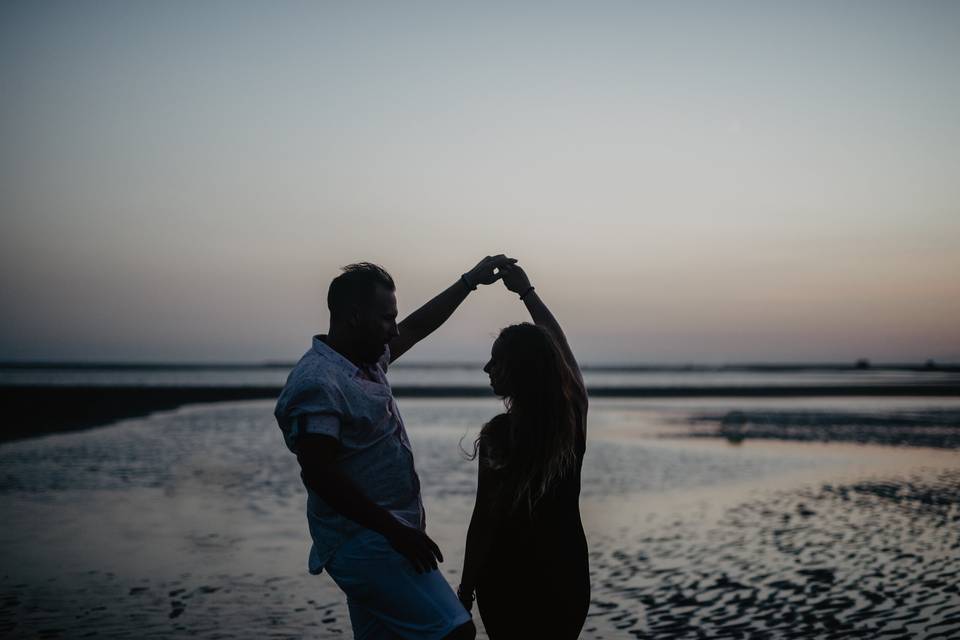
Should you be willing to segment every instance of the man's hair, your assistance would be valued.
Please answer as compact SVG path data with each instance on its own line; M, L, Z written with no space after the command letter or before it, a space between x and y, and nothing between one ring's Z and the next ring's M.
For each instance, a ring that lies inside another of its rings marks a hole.
M327 304L332 316L337 316L350 311L353 307L366 305L372 299L377 288L383 287L390 291L395 291L395 284L389 273L378 265L366 262L360 262L342 267L340 275L333 279L328 289Z

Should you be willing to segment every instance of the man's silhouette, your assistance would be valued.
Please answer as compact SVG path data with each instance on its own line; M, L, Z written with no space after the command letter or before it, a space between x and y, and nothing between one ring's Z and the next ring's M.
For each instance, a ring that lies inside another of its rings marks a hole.
M346 594L355 638L474 639L476 631L469 615L436 567L442 556L439 547L427 536L420 487L407 434L385 375L388 365L444 323L478 284L491 284L500 278L499 269L516 261L500 255L485 258L457 281L398 324L394 281L383 268L369 263L349 264L331 284L328 293L330 324L328 334L314 336L312 346L292 370L274 412L288 448L296 454L308 495L307 518L313 543L308 562L311 574L326 570Z

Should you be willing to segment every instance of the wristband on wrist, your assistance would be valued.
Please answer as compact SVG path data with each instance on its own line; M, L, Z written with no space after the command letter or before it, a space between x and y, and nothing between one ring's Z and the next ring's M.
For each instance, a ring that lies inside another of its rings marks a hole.
M466 285L469 290L473 291L477 289L477 285L470 282L466 274L461 274L460 280Z
M530 286L529 288L525 290L522 294L519 295L520 300L522 300L528 295L535 290L535 286Z

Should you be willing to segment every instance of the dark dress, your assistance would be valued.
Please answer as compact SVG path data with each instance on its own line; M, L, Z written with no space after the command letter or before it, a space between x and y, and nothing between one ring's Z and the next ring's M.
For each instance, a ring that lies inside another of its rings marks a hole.
M580 478L585 445L582 428L577 441L577 456L575 469L556 483L535 505L532 515L523 508L509 513L501 505L498 509L498 525L476 586L477 605L485 628L491 640L545 638L561 640L578 638L586 617L590 599L590 584L587 546L579 510ZM502 488L503 474L481 464L478 494L495 495ZM490 429L492 441L504 437L509 426L509 417L504 415L496 417Z

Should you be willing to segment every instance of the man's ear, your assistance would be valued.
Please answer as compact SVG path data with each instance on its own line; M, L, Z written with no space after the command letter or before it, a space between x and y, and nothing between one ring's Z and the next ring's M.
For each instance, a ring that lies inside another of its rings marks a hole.
M357 307L353 307L348 318L348 326L355 328L360 325L360 309Z

